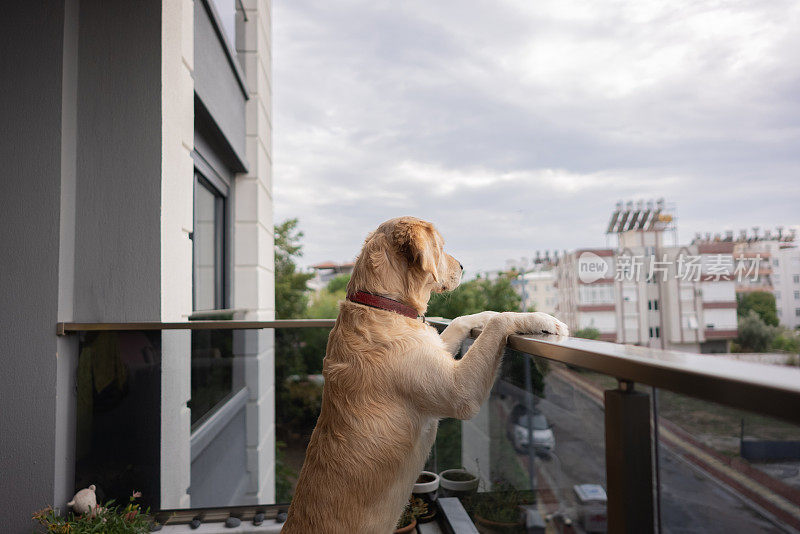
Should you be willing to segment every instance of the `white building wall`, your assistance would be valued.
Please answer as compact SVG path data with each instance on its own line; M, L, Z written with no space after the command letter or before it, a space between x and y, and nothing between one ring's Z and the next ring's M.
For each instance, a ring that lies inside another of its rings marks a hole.
M783 248L773 256L773 260L778 260L778 265L773 264L773 285L780 324L793 328L800 326L800 247Z
M703 301L706 302L726 302L735 301L735 283L732 279L731 281L717 281L701 282L701 286Z
M192 310L192 244L190 238L193 221L193 163L191 156L194 135L193 22L194 5L192 0L177 0L162 3L162 60L161 64L162 96L161 254L161 321L184 321ZM190 409L187 404L191 395L191 336L189 331L164 331L162 336L161 475L161 508L186 508L191 504L187 490L190 485Z
M616 313L613 311L593 311L591 312L580 312L578 321L580 329L589 328L595 328L602 333L612 332L616 332Z
M729 330L737 328L737 320L736 309L733 308L729 309L707 309L703 310L703 323L704 328L718 330Z
M245 320L270 320L275 318L274 289L274 258L271 166L272 161L271 86L271 1L245 0L242 5L237 3L236 26L236 50L246 78L249 96L246 106L246 156L251 172L237 176L235 185L234 268L233 307L245 310ZM270 331L258 331L247 337L250 341L245 352L245 382L249 392L246 409L247 431L247 467L250 474L248 500L261 503L275 502L275 436L274 333Z

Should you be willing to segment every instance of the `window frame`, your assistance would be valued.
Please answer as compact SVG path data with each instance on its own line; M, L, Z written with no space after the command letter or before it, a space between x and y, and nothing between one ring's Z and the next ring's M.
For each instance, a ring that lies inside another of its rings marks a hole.
M230 188L224 180L213 172L212 168L203 169L195 165L193 184L193 208L192 219L193 223L192 242L192 312L219 310L228 308L230 295L229 286L230 270L228 266L230 243L230 225L228 219L230 210L229 203ZM215 215L214 232L214 305L209 309L198 309L196 295L196 256L195 237L194 233L197 227L197 203L198 191L201 187L213 195Z

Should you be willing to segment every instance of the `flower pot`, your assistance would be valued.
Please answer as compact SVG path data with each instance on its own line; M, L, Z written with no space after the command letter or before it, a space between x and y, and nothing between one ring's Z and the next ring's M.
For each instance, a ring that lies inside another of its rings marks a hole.
M412 499L416 498L424 503L428 511L423 515L416 514L418 523L426 523L435 519L437 510L435 502L438 497L438 491L440 483L440 478L437 474L427 471L421 471L416 482L413 487L412 492Z
M426 495L435 494L439 487L440 483L440 477L435 473L427 471L421 471L416 483L414 485L412 491L413 494L422 495Z
M482 531L486 531L498 534L503 534L508 533L519 532L524 522L520 519L514 522L496 521L487 519L477 514L475 516L476 522L483 527Z
M443 471L439 474L440 478L441 495L449 497L462 497L475 493L479 484L479 479L474 475L462 469L452 469Z
M416 527L417 523L417 519L413 519L412 522L405 526L394 530L394 534L407 534L413 532Z

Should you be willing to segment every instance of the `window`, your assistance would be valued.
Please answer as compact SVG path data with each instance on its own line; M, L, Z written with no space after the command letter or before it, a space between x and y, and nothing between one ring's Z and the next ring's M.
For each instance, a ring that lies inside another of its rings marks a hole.
M795 311L795 313L796 317L800 317L800 308L796 308Z
M798 284L800 283L800 275L793 275L793 283Z
M225 286L226 272L226 221L227 185L221 181L209 170L213 182L199 172L195 172L193 227L192 239L193 251L193 310L198 311L220 310L227 307ZM233 332L228 330L196 330L191 333L191 422L193 430L199 425L238 388L241 381L233 366ZM206 313L197 318L210 318ZM220 319L228 317L221 315L213 318Z
M779 261L778 259L774 259L773 262L773 266L778 267L779 265Z
M793 293L794 299L796 300L800 300L800 291L796 290Z
M774 297L776 300L776 301L780 300L780 293L779 291L775 291L774 293Z
M224 275L225 199L222 194L200 175L196 173L194 200L194 227L192 235L193 249L193 310L208 310L225 308Z
M614 286L607 284L590 284L588 285L581 285L579 288L579 294L580 304L586 304L590 305L595 304L614 304Z
M650 327L649 330L649 337L652 338L659 338L660 336L660 328L658 327Z

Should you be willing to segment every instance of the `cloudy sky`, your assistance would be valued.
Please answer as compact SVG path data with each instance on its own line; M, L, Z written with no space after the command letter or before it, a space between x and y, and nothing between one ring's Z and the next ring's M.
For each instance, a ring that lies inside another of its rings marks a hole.
M444 235L449 250L471 271L503 268L507 259L531 256L537 251L605 245L605 226L617 200L664 197L676 210L680 241L689 241L695 232L800 224L800 4L796 1L603 1L599 0L405 1L400 2L273 0L274 220L298 217L305 234L305 265L325 260L346 261L355 257L366 234L384 219L409 214L433 221Z

